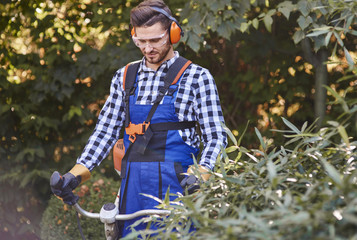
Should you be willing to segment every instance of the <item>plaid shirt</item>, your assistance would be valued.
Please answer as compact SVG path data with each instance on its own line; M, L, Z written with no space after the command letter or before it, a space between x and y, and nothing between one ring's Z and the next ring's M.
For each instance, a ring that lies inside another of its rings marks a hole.
M180 81L177 96L174 105L179 121L198 121L202 133L201 140L194 128L191 129L179 130L181 137L187 144L198 148L202 139L203 149L199 164L212 169L220 152L221 146L226 146L227 141L225 132L221 124L224 120L221 108L218 94L214 80L209 71L195 64L191 64L185 71ZM125 109L123 83L124 68L120 68L115 74L111 83L110 94L105 103L100 113L96 126L85 147L81 156L77 159L77 163L84 165L91 171L96 166L107 156L119 137L120 130L124 124L125 118ZM156 99L159 87L163 86L164 82L163 80L169 68L179 56L178 52L175 52L175 57L165 62L156 71L145 66L145 57L141 62L138 72L138 95L136 104L153 104L152 101Z

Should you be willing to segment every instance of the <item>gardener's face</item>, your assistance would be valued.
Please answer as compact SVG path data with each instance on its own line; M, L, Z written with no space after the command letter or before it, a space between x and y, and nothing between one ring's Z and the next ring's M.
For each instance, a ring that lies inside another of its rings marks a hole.
M168 31L162 27L162 23L157 23L153 25L148 27L135 27L135 35L133 38L134 43L138 46L145 57L147 64L147 66L156 70L160 66L162 62L168 60L174 56L173 48L169 41Z

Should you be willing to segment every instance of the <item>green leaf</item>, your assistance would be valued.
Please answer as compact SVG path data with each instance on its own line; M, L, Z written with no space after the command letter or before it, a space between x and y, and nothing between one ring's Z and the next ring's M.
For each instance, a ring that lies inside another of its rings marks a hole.
M314 51L316 52L320 49L325 46L325 37L322 35L318 35L320 36L314 37Z
M191 31L188 35L187 42L186 42L189 47L194 51L196 52L200 49L201 39L197 34Z
M329 163L324 159L321 159L323 165L326 170L327 174L330 176L333 181L341 186L342 186L343 183L339 172Z
M266 148L266 145L263 139L261 134L257 128L255 126L255 132L259 140L261 145L265 152Z
M257 163L260 161L256 158L256 157L251 154L247 152L244 153L249 156L251 159Z
M291 9L290 9L286 7L283 7L278 9L280 13L281 12L287 19L288 20L289 20L289 16L290 16Z
M286 119L282 117L284 123L292 130L296 133L299 134L301 133L299 129L298 131L298 128L295 127L291 122Z
M166 205L164 206L169 206L170 204L170 187L169 185L165 194L165 197L163 203Z
M336 121L327 121L327 123L337 128L339 125L340 124Z
M293 36L293 40L295 44L298 44L301 40L305 38L305 35L303 31L301 30L297 30L294 34Z
M232 30L228 22L221 22L223 23L219 25L217 29L217 33L221 36L227 39L229 39L230 36L232 32Z
M231 153L239 149L238 148L238 147L234 145L235 146L231 146L225 149L226 153Z
M244 135L245 135L247 129L250 121L248 119L248 121L243 132L239 138L237 144L235 145L240 146L242 140Z
M311 6L309 2L305 0L302 0L298 1L298 9L302 14L302 15L306 17L307 16L308 16L311 10Z
M225 125L223 124L225 123L221 123L222 126L225 131L228 135L229 137L232 141L235 146L239 146L238 145L237 141L235 137L229 128Z
M213 12L217 12L221 10L224 10L225 6L225 5L224 1L216 0L217 1L213 1L209 4L208 5L212 11Z
M239 29L242 33L246 32L249 27L249 24L245 22L244 22L240 24L240 29Z
M325 30L313 30L313 32L306 35L308 37L315 37L326 34L327 33L331 31L328 29Z
M278 11L280 11L289 21L290 13L293 12L295 9L295 5L290 1L285 1L281 3L278 6Z
M259 20L256 18L255 17L252 21L252 24L255 29L258 29L259 25ZM242 32L244 32L243 30Z
M312 24L312 20L311 17L307 16L309 17L300 16L297 20L298 23L301 29L304 30L311 24Z
M357 31L353 30L349 30L349 33L352 35L357 36Z
M242 153L242 151L239 151L236 158L235 157L234 161L237 162L241 159ZM0 148L0 150L1 150L1 149Z
M196 209L201 209L202 207L202 205L206 197L206 195L202 195L204 196L200 196L197 200L194 205Z
M349 52L346 48L347 47L342 48L344 49L344 53L347 61L349 65L349 68L352 69L353 69L353 68L355 64Z
M68 120L72 119L75 115L80 116L82 115L82 111L81 108L73 105L69 107L71 108L70 109L68 113Z
M149 194L141 193L139 194L142 195L146 197L150 198L161 204L163 203L163 200L159 198Z
M205 28L200 25L193 25L192 30L194 32L199 36L202 34L205 34L206 32Z
M229 181L229 182L237 184L242 185L244 184L244 180L241 179L236 177L227 177L223 178L227 181Z
M306 121L305 121L301 129L301 132L304 132L307 126L308 122Z
M332 32L328 32L325 38L325 46L327 47L330 41L332 34Z
M270 32L271 32L272 25L273 21L272 17L269 15L265 15L263 19L263 21L267 30Z
M228 157L227 153L223 147L222 145L221 148L222 158L227 161L229 161L229 157ZM221 163L222 165L224 161L221 161ZM222 169L224 169L224 167L225 166L220 166L223 167Z
M343 47L344 47L344 44L339 34L339 32L338 34L335 30L333 33L336 38L339 45Z
M216 31L217 30L216 17L216 16L212 14L208 14L205 20L207 28L213 29L212 30L212 31Z
M331 56L334 57L336 56L337 47L338 43L336 42L332 51L332 52Z
M342 125L339 125L337 129L338 129L338 131L346 145L347 145L348 149L350 147L350 143L349 140L346 130Z
M349 31L350 27L353 20L355 16L351 15L348 17L347 16L346 25L344 27L345 31L344 29L344 33L350 32Z

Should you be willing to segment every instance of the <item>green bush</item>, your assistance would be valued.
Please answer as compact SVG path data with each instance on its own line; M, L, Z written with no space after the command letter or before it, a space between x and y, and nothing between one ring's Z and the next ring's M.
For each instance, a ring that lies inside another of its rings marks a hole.
M48 206L43 214L41 226L41 239L52 240L66 240L81 239L77 223L76 214L76 210L71 206L65 204L60 200L53 196L50 200ZM111 179L105 177L98 173L94 173L91 179L77 188L75 192L80 196L79 203L82 208L90 212L99 212L103 204L110 202L114 202L120 184ZM86 218L81 215L80 220L81 226L86 239L105 239L104 226L99 220Z
M289 130L280 131L287 140L285 146L271 146L261 135L259 131L255 129L260 145L259 149L246 149L240 146L241 138L236 140L232 133L226 129L234 145L223 150L223 160L217 163L216 171L210 180L202 184L200 192L189 196L182 196L170 204L167 199L161 203L162 207L172 209L172 214L164 219L149 217L141 221L151 221L161 224L162 228L155 231L147 230L133 233L125 239L134 239L141 234L143 238L158 239L290 239L357 239L357 141L348 136L346 129L356 114L357 108L355 104L348 104L339 99L345 110L341 123L334 121L328 122L328 126L317 131L306 123L300 129L287 120L282 119ZM197 227L196 231L190 232L191 222Z

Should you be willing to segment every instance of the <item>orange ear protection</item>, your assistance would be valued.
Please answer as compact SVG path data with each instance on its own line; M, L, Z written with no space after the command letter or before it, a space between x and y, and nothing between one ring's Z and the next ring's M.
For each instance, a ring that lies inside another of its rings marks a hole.
M171 20L172 20L168 30L169 32L169 36L170 42L171 44L175 44L180 41L181 36L184 36L184 33L180 25L177 20L161 8L153 6L150 6L152 9L160 13L161 13ZM131 30L131 36L134 36L135 34L135 30L134 26Z

